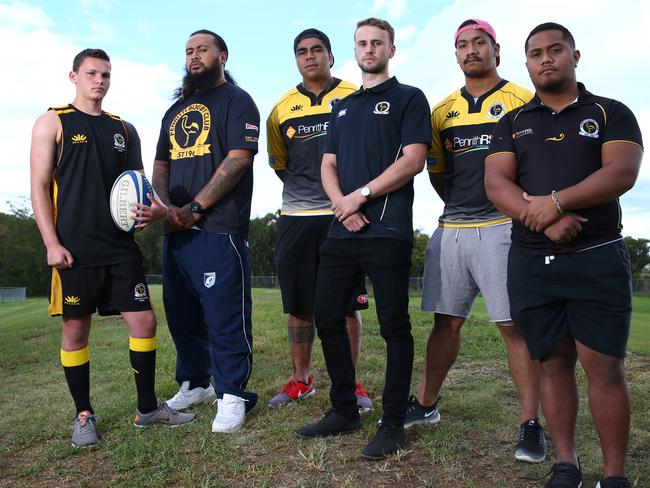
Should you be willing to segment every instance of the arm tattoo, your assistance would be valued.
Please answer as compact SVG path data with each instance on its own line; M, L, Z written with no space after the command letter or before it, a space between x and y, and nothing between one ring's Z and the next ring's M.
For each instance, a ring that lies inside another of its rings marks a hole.
M224 198L235 186L252 163L252 158L240 157L231 157L227 156L221 163L208 183L199 193L200 197L213 204Z
M152 176L152 185L162 203L169 207L171 204L169 194L169 163L155 161Z

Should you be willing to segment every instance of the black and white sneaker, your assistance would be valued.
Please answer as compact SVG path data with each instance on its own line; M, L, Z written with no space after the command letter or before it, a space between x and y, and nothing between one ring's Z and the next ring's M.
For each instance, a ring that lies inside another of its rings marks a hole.
M579 467L571 463L563 462L554 464L550 472L551 476L550 480L546 483L545 488L582 488L583 484Z
M437 407L441 397L438 397L437 401L432 405L428 407L422 406L418 401L415 395L411 395L408 400L404 426L407 429L415 425L422 424L435 424L439 422L441 418L441 416Z
M514 457L518 460L533 463L539 463L543 462L546 456L546 444L543 427L538 423L538 417L524 422L520 426L519 437Z
M630 488L631 486L627 478L623 477L608 477L597 482L596 488Z

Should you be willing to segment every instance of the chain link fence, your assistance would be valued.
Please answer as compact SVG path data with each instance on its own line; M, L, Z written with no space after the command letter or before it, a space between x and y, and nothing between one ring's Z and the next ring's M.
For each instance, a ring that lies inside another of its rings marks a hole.
M277 276L252 276L252 288L279 288L279 284ZM650 296L650 279L638 279L632 281L634 295L643 296ZM423 279L419 277L412 277L410 280L410 291L412 295L421 295L422 291ZM150 284L162 284L162 275L147 275L147 282ZM371 294L372 292L372 282L366 277L366 287Z
M24 301L26 298L26 287L0 287L0 303L9 302L20 301Z

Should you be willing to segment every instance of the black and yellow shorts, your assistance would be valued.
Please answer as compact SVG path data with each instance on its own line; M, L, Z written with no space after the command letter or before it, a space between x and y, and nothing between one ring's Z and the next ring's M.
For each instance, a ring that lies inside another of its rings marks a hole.
M51 278L49 282L49 295L50 305L48 311L51 316L77 317L89 315L97 312L101 315L116 315L122 312L143 311L151 309L150 297L141 260L102 266L88 267L74 267L70 269L60 269L51 268Z

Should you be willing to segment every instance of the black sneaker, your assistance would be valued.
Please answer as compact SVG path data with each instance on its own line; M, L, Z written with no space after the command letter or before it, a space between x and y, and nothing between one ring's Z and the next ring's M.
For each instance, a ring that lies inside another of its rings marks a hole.
M311 438L316 437L324 437L352 432L359 429L361 425L361 420L358 411L348 417L336 412L334 409L329 409L320 420L314 423L306 425L296 430L296 434L301 437Z
M552 478L546 483L545 488L580 488L583 486L580 469L572 463L562 462L554 464L550 473Z
M546 444L543 427L538 423L538 418L534 418L522 423L520 427L519 438L516 449L515 456L517 460L533 463L539 463L543 462L546 456Z
M418 401L415 395L410 395L407 404L407 409L404 424L404 428L407 429L415 425L422 424L435 424L440 421L441 417L437 407L440 397L437 400L431 407L423 407Z
M608 477L597 482L596 488L630 488L631 486L627 478L623 477Z
M400 427L396 427L386 424L380 425L376 434L372 440L364 447L361 454L363 458L370 460L380 460L384 458L388 455L396 453L404 444L406 440L406 436L404 428Z

